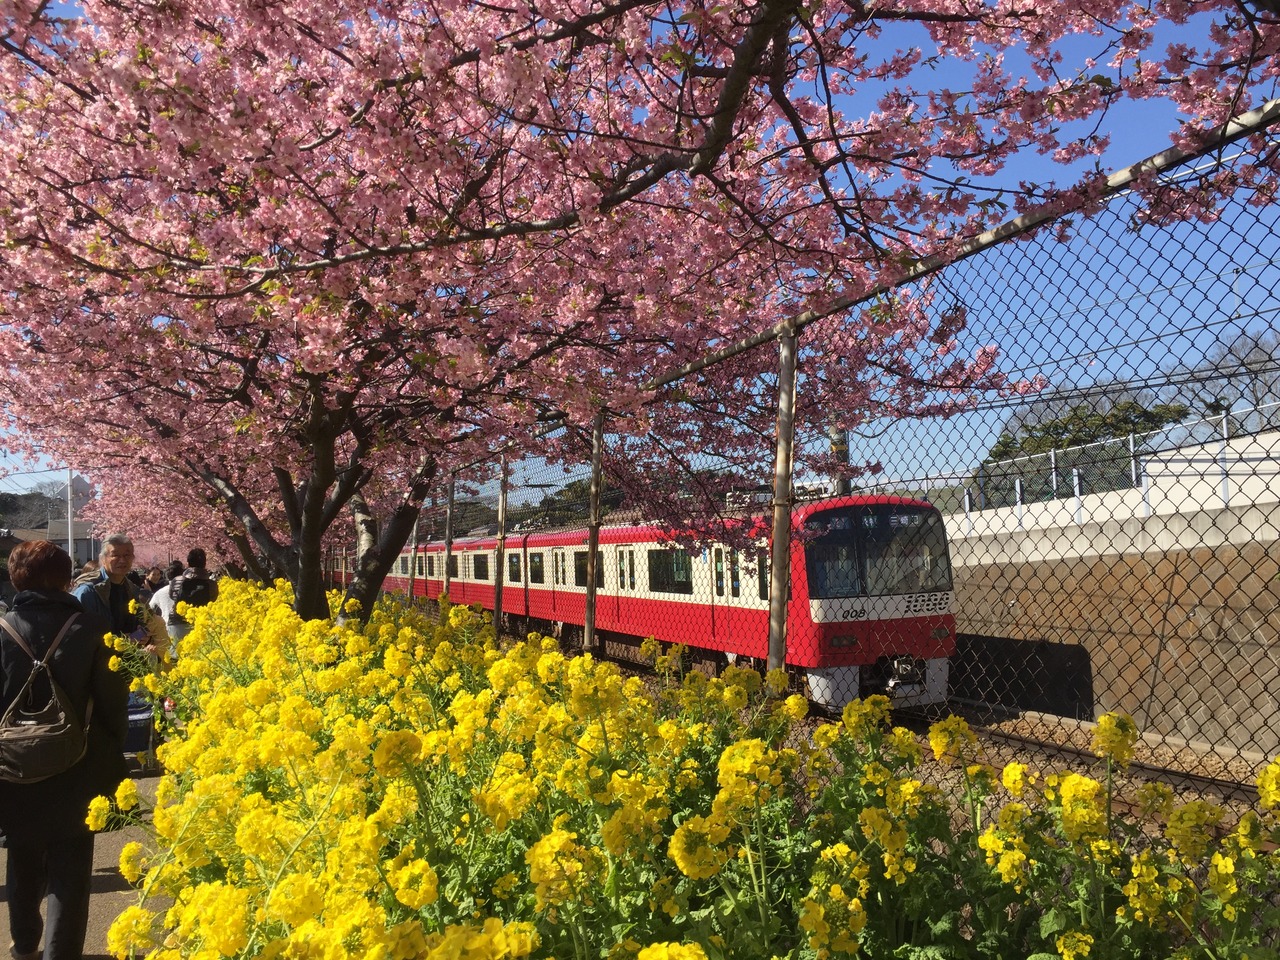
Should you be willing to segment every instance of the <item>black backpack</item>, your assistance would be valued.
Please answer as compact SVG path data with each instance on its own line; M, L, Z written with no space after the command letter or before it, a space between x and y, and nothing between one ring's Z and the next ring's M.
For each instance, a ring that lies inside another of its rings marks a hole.
M0 626L33 661L31 674L13 702L0 720L0 780L19 783L31 783L46 779L70 769L86 754L88 740L87 731L93 701L87 706L85 722L81 723L70 699L49 671L49 665L56 650L80 615L74 612L65 623L42 659L37 660L31 649L6 618L0 620ZM47 700L38 692L38 688L47 686L49 693Z
M169 595L175 605L179 602L185 602L193 607L204 606L211 602L214 583L212 579L207 576L199 574L192 570L188 570L169 583Z

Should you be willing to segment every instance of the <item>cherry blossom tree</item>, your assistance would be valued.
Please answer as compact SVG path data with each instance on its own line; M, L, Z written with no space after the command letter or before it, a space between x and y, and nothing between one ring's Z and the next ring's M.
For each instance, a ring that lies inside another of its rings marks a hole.
M314 4L285 0L87 0L73 19L43 0L5 0L0 37L0 348L7 426L73 462L110 465L98 479L144 498L150 471L221 511L231 536L273 573L291 578L304 616L323 615L321 557L326 534L352 523L361 543L352 595L367 604L408 535L425 495L444 473L502 442L529 446L536 424L556 415L585 426L602 406L675 443L702 443L708 420L672 422L650 376L806 309L820 313L1017 210L1091 191L1099 175L1078 165L1107 149L1106 115L1121 99L1166 98L1185 114L1178 143L1275 93L1280 25L1270 5L1221 0L1033 4L1026 0L659 2L640 0ZM957 319L905 305L888 317L869 309L831 317L810 373L813 409L911 413L946 405L965 391L1009 388L990 349L956 358ZM753 398L755 369L729 364L704 373L699 417ZM1065 185L989 186L1009 159L1027 151L1077 166ZM1274 196L1275 153L1245 179L1261 200ZM1158 29L1179 38L1154 51Z

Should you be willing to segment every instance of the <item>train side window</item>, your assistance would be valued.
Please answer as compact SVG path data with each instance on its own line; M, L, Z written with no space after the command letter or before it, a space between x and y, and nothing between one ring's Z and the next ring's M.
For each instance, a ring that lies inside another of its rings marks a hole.
M758 553L758 591L759 599L763 601L769 601L771 592L770 587L769 554L764 550L760 550Z
M629 589L636 590L635 565L635 550L628 550L627 554L628 564L628 571Z
M425 570L425 564L423 554L417 554L415 567L416 571L416 576L420 577L424 576Z
M619 551L617 556L618 566L618 587L620 592L626 588L626 556L624 551Z
M544 555L540 552L536 553L530 553L528 556L528 578L530 583L534 583L541 584L545 582L544 575Z
M718 547L714 549L714 569L715 591L716 596L723 597L725 592L725 571L724 552L723 548Z
M517 583L521 582L521 567L519 554L513 553L508 556L508 581L512 583Z
M574 551L574 582L576 586L585 587L587 583L587 567L588 551ZM602 557L597 549L596 562L596 586L601 589L604 585L604 566Z
M435 567L435 558L432 554L426 557L427 571L427 576L434 578L436 574Z
M741 592L741 587L740 564L739 555L737 550L729 550L729 557L730 587L730 595L735 598L740 596Z
M447 563L448 575L451 579L455 579L459 577L459 571L458 556L455 554L450 554Z
M473 556L472 565L473 579L487 581L490 579L489 564L489 557L487 553L478 553Z
M408 574L409 570L409 564L408 557L402 554L399 558L399 573L403 576Z
M679 549L657 549L647 551L650 590L656 592L689 595L693 594L691 559L688 553Z

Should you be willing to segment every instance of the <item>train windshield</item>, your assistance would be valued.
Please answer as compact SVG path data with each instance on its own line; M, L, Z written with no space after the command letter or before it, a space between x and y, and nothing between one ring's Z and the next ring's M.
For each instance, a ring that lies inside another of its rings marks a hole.
M934 509L909 505L877 504L833 509L813 516L806 525L812 538L805 547L809 594L814 599L888 595L951 590L952 581L943 520Z

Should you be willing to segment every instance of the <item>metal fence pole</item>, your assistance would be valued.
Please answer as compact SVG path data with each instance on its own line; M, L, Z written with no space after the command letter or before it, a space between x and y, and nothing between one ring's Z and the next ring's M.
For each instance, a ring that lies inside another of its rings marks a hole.
M420 504L413 524L410 541L408 587L407 596L411 602L414 597L416 582L417 566L419 559L418 555L419 535L421 516L421 506Z
M1129 452L1131 481L1134 487L1138 486L1139 480L1139 469L1136 454L1135 435L1131 431L1128 436L1128 448Z
M797 355L797 333L788 328L779 338L779 374L776 421L776 447L771 547L770 606L767 669L784 669L786 658L786 633L790 578L791 506L793 487L794 427Z
M1224 508L1228 508L1230 504L1229 471L1227 460L1227 454L1230 426L1228 413L1224 413L1222 420L1222 436L1220 447L1219 463L1221 482L1221 497Z
M849 461L849 435L847 429L831 426L827 430L833 456L841 465L847 465ZM835 477L834 490L835 494L841 496L849 495L852 489L851 480L847 475L842 474Z
M1051 475L1051 485L1052 499L1058 499L1058 477L1056 461L1056 452L1052 447L1049 451L1049 459Z
M443 564L444 568L442 572L442 593L448 595L451 586L450 567L452 557L453 539L454 534L453 527L456 486L456 476L451 472L447 489L447 499L445 519Z
M66 502L68 547L67 552L75 564L77 556L74 522L73 468L68 465L67 470L67 487Z
M1023 526L1023 488L1022 479L1019 477L1014 480L1015 488L1015 501L1017 522L1020 530Z
M1073 488L1076 503L1075 510L1075 516L1077 525L1083 525L1083 510L1080 472L1078 468L1072 468Z
M605 412L602 408L597 414L593 424L591 470L589 493L588 547L586 569L587 576L583 644L585 650L597 649L596 630L597 588L599 565L599 534L602 521L602 467Z
M495 554L496 567L495 576L494 627L496 633L500 633L502 625L503 605L503 596L506 572L505 561L505 545L507 521L507 507L509 480L509 462L506 450L501 453L500 466L500 482L497 512L497 540Z

